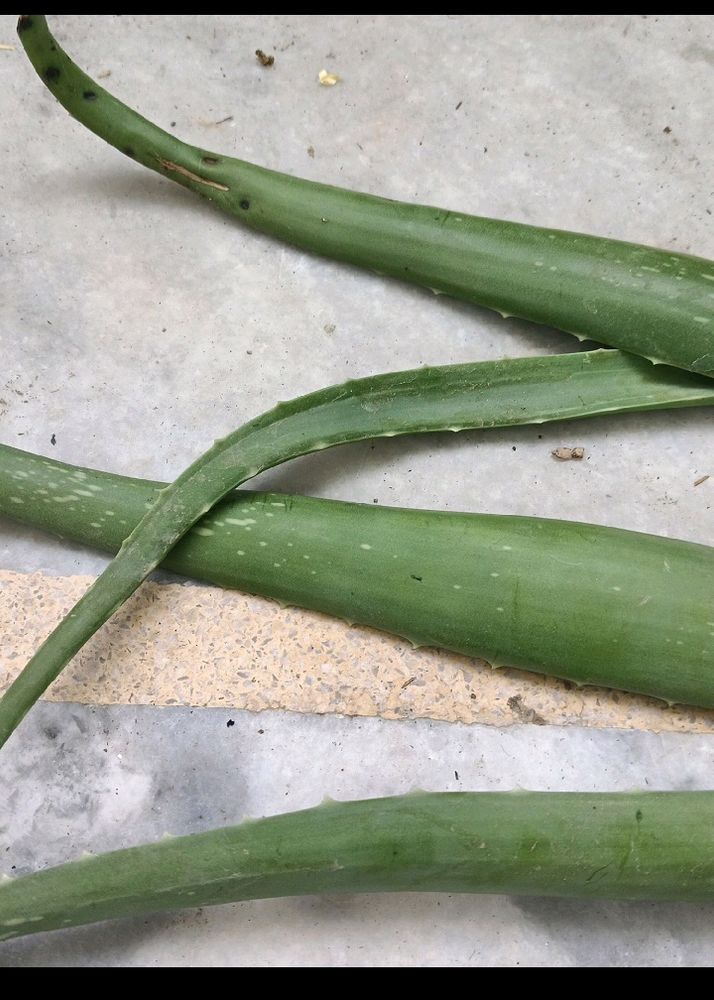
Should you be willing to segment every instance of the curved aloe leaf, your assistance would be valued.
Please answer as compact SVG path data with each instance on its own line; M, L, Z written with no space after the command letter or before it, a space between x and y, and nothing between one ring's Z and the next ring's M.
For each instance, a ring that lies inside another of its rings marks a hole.
M113 562L42 646L0 701L0 743L2 747L29 709L87 640L124 602L183 535L229 491L263 471L295 457L348 442L407 433L511 424L588 412L577 384L591 382L591 405L595 412L612 411L612 399L598 391L588 373L602 370L609 390L610 355L593 365L593 355L585 354L517 362L515 368L469 365L434 368L378 376L319 391L279 406L219 441L162 493L124 544ZM552 378L559 379L563 390L554 402ZM632 409L632 399L621 399L622 406ZM616 379L623 366L614 358ZM518 387L518 402L513 401L514 384ZM647 405L657 405L654 395Z
M712 613L708 584L714 565L714 549L610 529L525 518L453 516L294 501L284 516L240 499L234 517L216 513L191 536L218 551L218 577L295 603L314 607L408 636L414 641L484 656L495 664L529 667L583 682L604 684L702 705L714 705ZM7 739L21 718L93 632L105 622L188 530L235 486L263 470L300 454L367 438L437 430L510 425L645 408L712 403L714 394L708 381L662 369L617 352L581 354L429 369L378 376L325 390L282 405L219 442L172 485L151 493L137 525L136 506L122 518L132 530L115 560L33 658L0 703L0 738ZM81 470L68 473L46 459L51 481L22 453L3 451L3 467L11 470L11 494L4 493L3 508L14 516L41 522L54 510L71 520L92 516L84 530L112 532L124 488ZM212 571L189 545L187 570L210 576ZM97 520L90 514L92 493L111 504ZM260 543L271 541L269 568L259 559ZM562 607L569 606L567 624L562 621Z
M462 213L381 199L292 177L188 145L154 125L109 94L73 63L50 33L44 15L23 15L17 25L24 48L45 85L77 120L131 158L190 189L254 228L309 250L403 279L515 316L554 326L575 335L707 375L714 375L714 263L699 258L601 238L470 216Z
M483 793L425 794L344 804L328 803L318 808L99 856L7 882L0 887L0 940L116 918L255 899L319 894L400 892L495 893L590 898L702 901L714 899L714 792L621 794Z

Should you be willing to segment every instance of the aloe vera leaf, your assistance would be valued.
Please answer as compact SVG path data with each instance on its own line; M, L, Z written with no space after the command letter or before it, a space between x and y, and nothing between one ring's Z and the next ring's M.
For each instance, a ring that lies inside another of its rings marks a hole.
M714 792L634 794L518 793L417 794L389 799L325 804L317 808L93 857L13 880L0 885L0 940L122 917L255 899L322 894L394 892L482 893L597 898L699 901L714 899Z
M623 367L617 356L596 353L544 359L524 359L497 369L487 363L423 369L371 377L322 390L280 405L219 441L164 490L124 542L116 558L48 638L0 700L0 747L5 743L25 714L95 631L110 618L183 535L229 491L263 471L295 457L341 444L382 436L532 422L613 410L612 386L609 374L614 364L616 384ZM591 412L577 386L591 382ZM649 409L658 406L656 389L645 402ZM597 373L604 374L604 393L596 390ZM621 407L633 409L632 399L620 398ZM69 503L77 490L53 501ZM554 379L562 391L554 393ZM626 389L632 381L625 377Z
M551 520L397 510L309 499L247 494L236 495L211 512L168 556L166 567L226 586L240 588L400 634L419 645L436 645L504 665L534 669L575 681L623 688L675 701L714 707L714 606L711 600L714 548L613 529ZM712 402L714 389L708 381L615 352L492 362L384 376L316 395L317 416L302 413L294 420L334 427L340 439L460 426L493 426L646 406ZM0 513L114 551L165 495L163 486L74 468L8 448L0 448ZM323 396L337 400L319 406ZM197 499L194 512L207 506Z
M23 15L17 26L23 46L43 82L73 117L132 159L200 194L253 228L308 250L406 280L501 312L555 327L572 334L710 376L714 374L714 263L705 259L592 236L551 230L384 199L303 180L189 145L154 125L109 94L72 62L50 33L44 15Z

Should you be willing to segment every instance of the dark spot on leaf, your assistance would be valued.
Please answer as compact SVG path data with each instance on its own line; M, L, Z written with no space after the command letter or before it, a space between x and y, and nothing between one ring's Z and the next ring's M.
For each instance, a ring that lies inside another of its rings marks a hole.
M93 101L97 100L97 96L96 92L89 90L83 92L83 99L87 101Z
M46 68L45 75L45 79L49 82L54 82L58 80L61 74L59 68L53 66Z
M212 166L217 165L220 161L218 157L212 156L202 156L202 162L207 165Z
M643 818L643 814L641 810L637 810L636 815L636 820L638 824L641 823L641 822Z
M417 582L423 582L423 578L412 574L411 579Z
M250 208L250 201L247 199L242 199L240 202L240 208L245 211L249 210Z
M126 147L122 150L125 155L126 155L131 158L135 158L135 150L131 147Z
M17 29L20 34L30 29L34 26L34 21L32 17L28 15L22 15L19 19Z

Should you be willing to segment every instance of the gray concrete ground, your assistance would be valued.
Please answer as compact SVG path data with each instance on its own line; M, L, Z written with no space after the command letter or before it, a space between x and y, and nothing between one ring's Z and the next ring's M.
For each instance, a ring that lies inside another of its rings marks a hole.
M67 16L52 19L61 40L85 67L145 114L194 142L312 178L467 211L645 242L714 258L711 98L714 84L714 18L695 15L418 15ZM574 340L303 254L250 233L173 185L135 166L74 124L39 83L19 48L0 50L0 221L0 436L3 442L65 460L153 478L172 478L214 439L281 399L357 375L429 364L578 349ZM451 788L453 748L466 743L483 764L462 787L521 784L607 788L615 772L665 788L679 785L678 759L697 787L707 785L713 741L572 732L505 734L417 725L420 753L404 753L404 726L288 717L273 720L286 751L264 767L273 792L258 796L260 740L247 740L232 782L188 780L191 740L221 774L229 766L223 722L211 713L141 712L94 713L71 707L44 707L22 736L22 757L38 765L18 771L18 749L1 763L0 827L33 831L6 845L29 868L121 835L131 800L131 833L141 839L163 831L151 810L157 788L175 781L168 816L182 831L204 817L276 808L285 799L295 806L321 798L327 777L294 750L320 737L319 752L345 768L344 794L376 795L385 788L385 760L394 790L416 784ZM711 951L710 910L690 907L601 906L497 900L399 899L267 903L4 947L0 963L368 963L485 964L706 963ZM712 480L695 489L694 481L712 472L709 415L685 412L600 419L585 423L364 444L304 460L262 478L272 487L370 502L575 518L714 543ZM97 571L103 559L3 521L0 525L0 567L61 573ZM90 767L103 725L130 766ZM587 461L563 465L550 460L552 447L584 445ZM77 752L61 753L42 731L41 717L68 735ZM14 18L0 15L0 44L14 44ZM343 77L332 90L316 84L322 67ZM270 70L257 65L256 47L277 56ZM85 721L90 735L76 744L74 717ZM226 803L234 779L241 796ZM568 764L588 744L576 771ZM57 825L64 810L69 837Z

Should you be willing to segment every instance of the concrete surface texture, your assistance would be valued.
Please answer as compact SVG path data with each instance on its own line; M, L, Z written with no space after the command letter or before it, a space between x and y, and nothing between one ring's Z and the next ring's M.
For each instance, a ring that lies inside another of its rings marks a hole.
M714 257L711 93L714 82L714 19L697 15L295 15L201 16L67 15L51 21L72 56L142 113L192 142L314 179L465 211L605 235ZM211 442L281 399L360 375L432 364L580 349L574 339L309 256L250 233L183 190L129 162L74 123L46 92L15 43L14 17L0 15L1 231L0 432L3 442L63 460L161 480L174 477ZM318 801L330 783L304 750L319 730L318 758L334 760L350 777L332 786L335 797L382 793L386 765L394 791L417 784L447 790L457 769L464 788L507 786L609 788L608 767L632 786L680 787L684 772L698 788L709 783L712 739L525 730L519 734L286 716L274 719L284 749L261 777L272 788L259 796L259 738L227 758L225 724L210 712L101 710L45 705L0 763L0 867L11 854L28 870L128 835L140 840L163 832L153 810L160 789L176 834L230 817ZM710 908L403 898L267 903L43 939L0 949L0 964L183 963L663 964L710 960ZM293 463L260 479L272 488L384 504L545 515L604 523L714 544L713 480L693 486L711 467L710 415L684 412L597 419L587 422L362 444ZM61 574L96 572L105 559L3 521L0 525L0 567ZM102 752L103 726L129 766L91 767ZM586 448L586 462L556 463L549 452L567 444ZM452 749L461 741L481 769L451 767ZM342 77L333 89L316 82L323 67ZM276 55L272 69L257 63L256 48ZM246 733L263 728L262 717L241 721ZM300 796L283 795L295 775L301 782ZM405 732L418 741L419 752L404 752ZM196 766L190 747L200 745L208 760ZM64 750L41 727L64 733ZM231 781L214 780L230 766Z

